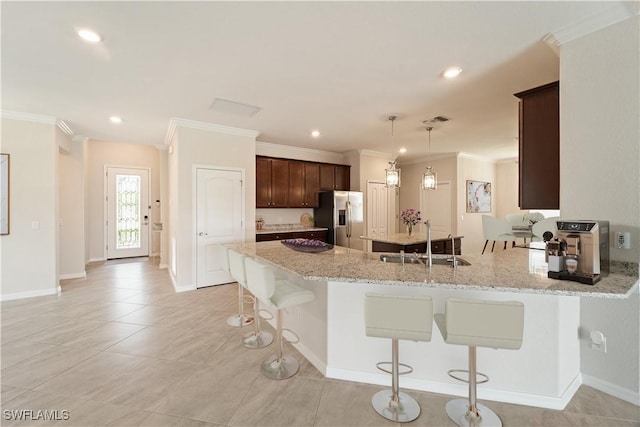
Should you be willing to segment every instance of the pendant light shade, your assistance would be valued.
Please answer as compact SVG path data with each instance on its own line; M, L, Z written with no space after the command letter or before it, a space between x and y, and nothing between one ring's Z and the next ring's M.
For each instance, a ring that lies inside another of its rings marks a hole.
M386 177L385 181L387 187L395 187L399 188L401 179L401 170L396 167L396 161L392 161L394 162L389 162L389 169L385 169L385 173Z
M437 174L433 171L431 166L427 166L426 170L423 174L422 183L422 190L433 190L437 189ZM428 143L428 153L430 157L430 137L433 127L428 127L425 129L429 132Z
M397 159L389 163L390 167L387 169L385 169L385 187L391 187L400 188L401 182L401 170L397 166ZM394 122L398 116L389 116L388 119L391 123L391 131L392 149L394 150L393 138Z

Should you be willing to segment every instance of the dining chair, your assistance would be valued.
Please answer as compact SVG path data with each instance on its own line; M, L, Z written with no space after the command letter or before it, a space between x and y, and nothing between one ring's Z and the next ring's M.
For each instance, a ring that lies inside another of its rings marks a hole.
M560 220L560 217L550 217L543 220L539 221L533 225L532 230L532 241L543 241L543 234L547 231L551 232L555 238L557 231L557 221Z
M483 235L485 239L485 243L483 249L482 254L484 254L487 245L490 240L493 241L491 252L493 252L495 246L495 242L498 241L504 242L504 249L506 249L507 242L515 242L516 238L512 231L511 225L506 220L499 219L489 215L483 215L482 217Z

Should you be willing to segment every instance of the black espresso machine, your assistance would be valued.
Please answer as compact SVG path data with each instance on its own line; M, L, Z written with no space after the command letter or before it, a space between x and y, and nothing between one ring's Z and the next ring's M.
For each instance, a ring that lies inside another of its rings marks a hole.
M549 265L548 278L576 281L585 284L593 285L609 273L609 221L600 221L576 220L574 221L557 221L557 233L554 239L546 242L546 255Z

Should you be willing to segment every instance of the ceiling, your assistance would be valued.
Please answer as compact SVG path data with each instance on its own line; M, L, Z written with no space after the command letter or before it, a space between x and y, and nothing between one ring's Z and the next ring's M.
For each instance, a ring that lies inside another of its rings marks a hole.
M548 34L598 14L620 1L557 2L80 2L1 2L2 70L2 110L53 116L65 122L77 137L163 146L171 117L260 131L259 141L339 152L357 149L391 152L406 146L400 161L427 154L427 134L423 121L442 114L453 120L436 126L431 135L431 153L461 152L497 159L517 156L517 100L512 94L559 79L559 57L542 39ZM210 109L216 97L262 108L251 117ZM100 44L88 44L76 36L76 29L89 27L104 37ZM453 64L464 70L457 79L445 80L440 73ZM108 121L111 115L120 115L124 121L117 126ZM388 115L397 115L393 140ZM314 128L322 133L316 140L309 135Z

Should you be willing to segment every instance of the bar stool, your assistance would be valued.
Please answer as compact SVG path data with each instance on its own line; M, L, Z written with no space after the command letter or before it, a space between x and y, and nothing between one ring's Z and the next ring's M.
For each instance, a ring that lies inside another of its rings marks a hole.
M260 311L259 300L254 295L253 300L254 311L253 318L254 331L248 334L243 337L243 345L248 348L256 349L265 347L269 345L273 342L273 335L268 332L262 331L260 327ZM233 275L238 277L238 283L240 283L247 287L253 293L246 276L246 271L245 260L251 259L233 250L229 250L229 259L230 269Z
M229 326L238 327L253 324L253 315L244 314L244 303L245 299L244 294L244 289L246 286L246 281L244 273L244 268L236 268L232 273L231 269L229 255L229 249L223 245L219 245L219 250L222 261L222 268L231 275L234 280L238 283L238 313L228 318L226 322Z
M482 347L518 350L521 346L523 337L524 317L524 305L517 301L493 301L467 300L451 298L446 300L445 314L435 314L435 320L446 343L468 346L469 360L468 381L453 374L466 370L451 370L447 373L452 377L469 384L469 399L456 399L447 403L446 412L450 419L460 426L502 426L501 420L492 410L476 401L476 392L477 384L485 383L489 380L487 376L476 371L476 347ZM481 381L477 381L477 375L483 377Z
M261 371L265 376L271 379L286 379L296 374L299 368L299 363L292 355L283 355L283 331L286 330L295 335L291 330L282 328L282 309L313 301L315 297L314 293L299 286L287 280L276 280L273 269L250 258L246 258L245 263L248 285L257 300L261 300L270 304L277 309L277 319L276 338L277 352L275 356L271 356L262 362ZM294 343L299 341L288 341Z
M392 389L379 391L372 397L372 404L377 413L386 419L397 422L409 422L414 420L420 415L420 407L417 401L406 393L399 391L399 375L407 374L413 371L411 367L405 364L399 363L399 339L426 342L431 341L433 317L433 309L432 298L425 296L410 296L388 295L373 293L367 293L365 297L365 315L366 335L371 337L388 338L392 339L392 362L381 362L377 364L377 368L392 375ZM386 364L391 364L391 371L380 367ZM399 373L399 365L408 369Z

